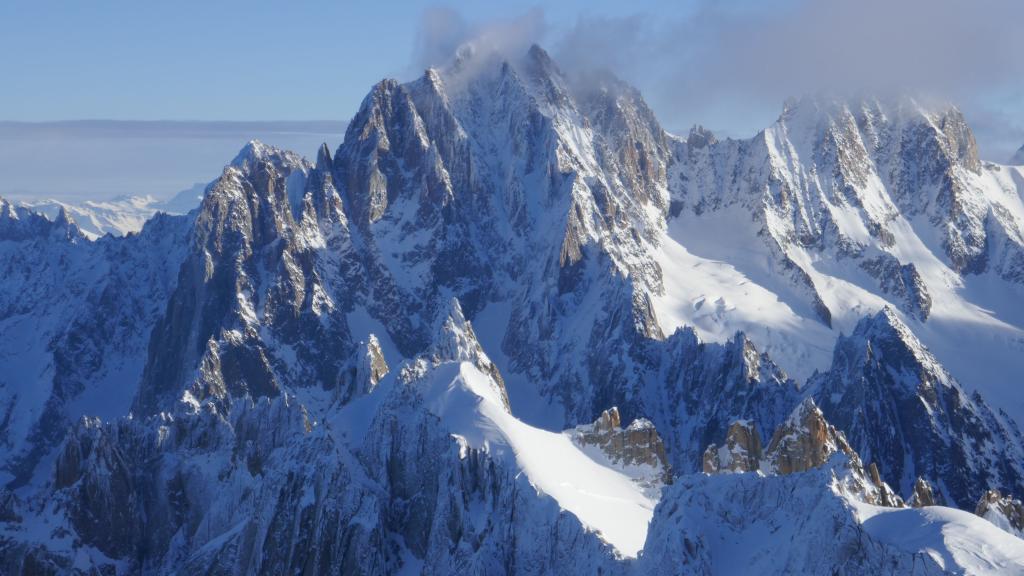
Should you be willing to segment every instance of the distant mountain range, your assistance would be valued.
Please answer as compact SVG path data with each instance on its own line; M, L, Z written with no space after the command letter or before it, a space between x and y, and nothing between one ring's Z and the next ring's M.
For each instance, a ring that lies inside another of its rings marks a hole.
M200 205L206 185L199 183L189 189L183 190L167 201L158 200L152 196L123 196L104 201L63 202L55 199L47 199L19 202L18 205L43 215L52 220L57 220L62 210L73 220L83 235L92 240L107 234L118 236L140 231L146 222L158 212L175 215L186 214Z

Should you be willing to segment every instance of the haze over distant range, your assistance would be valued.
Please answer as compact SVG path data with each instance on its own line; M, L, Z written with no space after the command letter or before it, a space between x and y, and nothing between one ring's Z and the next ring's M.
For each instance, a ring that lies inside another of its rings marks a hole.
M345 125L343 121L274 122L147 122L125 121L71 121L35 123L0 122L0 174L4 174L0 188L0 195L21 201L48 198L69 201L86 199L104 200L120 196L151 196L167 199L199 182L208 182L216 178L245 142L254 138L312 157L323 141L333 148L341 141Z

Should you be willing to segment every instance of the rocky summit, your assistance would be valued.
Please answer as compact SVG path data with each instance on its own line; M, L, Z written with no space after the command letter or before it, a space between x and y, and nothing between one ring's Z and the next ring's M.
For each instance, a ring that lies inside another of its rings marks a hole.
M788 102L775 122L749 139L721 138L698 126L682 137L665 131L638 91L611 75L563 69L539 46L510 55L472 44L410 83L386 79L371 87L335 151L324 145L312 159L256 141L249 142L206 187L196 209L177 215L157 213L135 229L104 235L75 223L82 211L37 209L0 199L0 573L9 574L607 574L1024 574L1024 446L1021 377L1024 372L1024 168L983 161L970 128L957 107L898 98L812 96Z

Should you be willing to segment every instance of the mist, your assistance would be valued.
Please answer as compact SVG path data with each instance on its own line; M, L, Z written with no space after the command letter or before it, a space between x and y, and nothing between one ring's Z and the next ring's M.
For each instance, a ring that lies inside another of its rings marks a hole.
M507 51L511 55L535 42L544 45L568 74L607 69L639 88L667 130L682 133L699 123L725 136L748 137L776 120L787 97L823 92L850 95L901 93L953 102L967 115L985 159L1004 163L1024 141L1024 66L1019 44L1019 25L1024 19L1024 2L1009 0L834 0L825 2L806 0L758 4L712 2L700 1L677 16L645 15L581 17L568 25L554 26L540 8L517 17L470 23L452 9L438 8L424 12L412 61L417 68L445 63L463 42Z
M327 142L332 150L340 143L346 122L146 122L124 121L71 121L35 123L0 122L0 196L17 200L59 199L64 201L103 200L126 195L146 196L167 199L199 182L214 180L248 140L255 139L314 158L320 143Z

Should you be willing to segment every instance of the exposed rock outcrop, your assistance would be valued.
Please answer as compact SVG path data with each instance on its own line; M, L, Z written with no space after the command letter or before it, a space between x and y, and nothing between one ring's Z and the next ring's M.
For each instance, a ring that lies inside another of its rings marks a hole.
M338 386L338 396L340 404L344 404L355 398L372 392L383 377L390 373L390 368L385 359L378 339L374 334L370 334L367 340L359 344L352 366L341 374L341 381Z
M703 471L708 474L726 472L751 472L759 469L762 456L762 448L760 436L756 428L750 423L746 421L736 421L731 424L726 436L725 443L721 446L712 443L705 451L703 461Z
M799 474L831 465L839 466L845 470L836 480L841 490L864 502L889 507L904 507L903 501L882 479L875 464L865 467L842 433L827 421L812 399L806 398L775 431L762 455L756 429L747 421L737 421L732 424L725 444L721 447L711 444L705 452L705 474L755 472L770 476Z
M982 517L1008 532L1020 538L1024 538L1024 504L1021 500L1015 499L1008 495L1004 496L997 490L987 490L979 501L974 513Z
M851 458L858 456L846 440L845 436L825 419L822 413L812 400L805 400L774 433L765 451L762 467L766 472L785 475L820 467L828 461L833 454L841 453Z
M663 484L672 484L672 474L663 442L654 426L650 421L641 418L635 419L627 428L622 428L618 409L614 407L603 412L593 424L578 426L570 432L573 441L581 446L592 446L598 448L614 465L622 467L649 467L652 471L651 476Z
M889 254L885 253L874 258L862 260L860 267L878 280L881 290L899 301L903 310L909 314L923 321L927 320L931 310L931 297L924 281L914 264L900 264L899 260Z
M457 298L453 298L449 303L448 313L438 327L434 342L426 352L410 364L401 367L400 380L407 383L421 377L431 367L450 362L470 362L483 373L488 375L496 388L496 392L502 405L507 412L511 412L507 390L503 379L497 367L486 354L478 341L470 321L465 318L461 305Z
M916 508L939 505L943 505L940 494L937 494L928 481L919 477L915 482L913 491L910 497L907 501L907 504Z
M338 381L338 373L356 349L340 310L343 297L336 297L340 287L332 284L346 277L347 230L324 197L335 196L330 179L297 155L252 140L209 188L195 217L189 248L164 317L154 329L142 381L133 405L136 413L146 415L173 408L186 388L196 403L211 397L227 403L232 395L277 395L284 385L333 387ZM331 240L335 269L325 269L315 253ZM290 353L281 354L280 344L291 347Z
M904 501L885 483L880 474L876 463L872 462L868 468L868 478L877 490L876 503L881 506L896 508L904 506Z
M760 438L768 438L801 400L797 385L743 334L737 334L725 344L702 343L692 328L679 330L663 342L660 352L662 365L656 378L663 384L646 404L650 411L648 415L655 423L671 448L669 456L677 473L699 472L703 469L705 448L713 443L719 444L725 439L733 422L739 419L747 420Z

